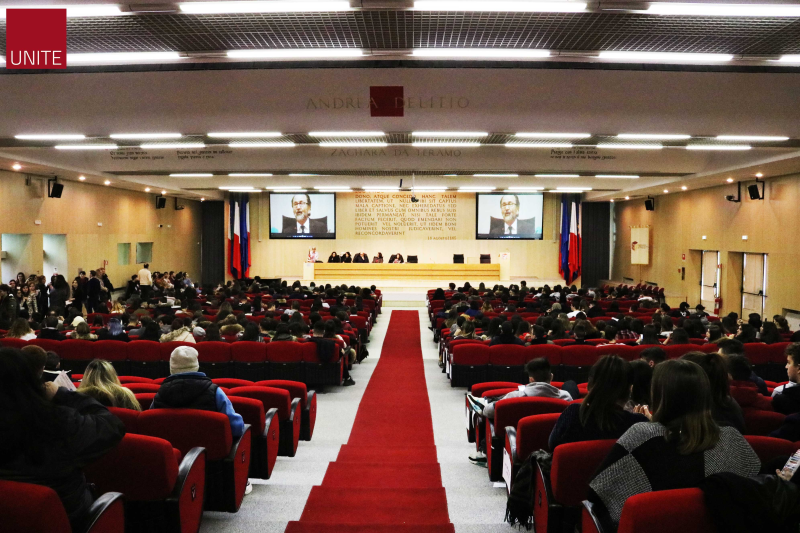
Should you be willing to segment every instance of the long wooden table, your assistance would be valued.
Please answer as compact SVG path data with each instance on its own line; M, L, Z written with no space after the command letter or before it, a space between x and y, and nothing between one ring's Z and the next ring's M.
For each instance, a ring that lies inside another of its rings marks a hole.
M404 280L449 280L447 279L500 281L500 264L426 264L404 263L314 263L314 279L323 280L357 280L372 279L379 280L383 279Z

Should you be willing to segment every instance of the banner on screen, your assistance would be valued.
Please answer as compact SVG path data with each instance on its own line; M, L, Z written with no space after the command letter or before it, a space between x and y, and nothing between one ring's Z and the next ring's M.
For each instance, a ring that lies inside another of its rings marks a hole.
M649 226L643 227L631 227L631 264L649 264L649 252L650 248L649 237Z
M476 239L513 239L520 240L527 239L541 240L543 236L542 222L543 210L543 195L539 193L529 194L494 193L481 193L477 195Z
M270 239L336 239L335 219L335 193L310 194L304 193L272 193L270 197Z

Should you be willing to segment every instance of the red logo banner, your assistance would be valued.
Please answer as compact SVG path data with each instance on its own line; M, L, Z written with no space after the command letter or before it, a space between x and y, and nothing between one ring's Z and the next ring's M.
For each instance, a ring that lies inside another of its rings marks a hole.
M8 9L6 17L6 69L66 69L67 63L66 42L67 24L66 9Z

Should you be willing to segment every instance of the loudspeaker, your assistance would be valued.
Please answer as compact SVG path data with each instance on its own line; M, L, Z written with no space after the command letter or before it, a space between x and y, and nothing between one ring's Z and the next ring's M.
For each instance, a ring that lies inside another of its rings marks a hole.
M48 195L51 198L61 198L64 186L58 183L51 183L49 188Z
M156 209L164 209L166 205L166 197L161 196L157 196L156 199Z
M645 207L647 211L654 211L654 200L652 199L648 199L646 200L645 201Z
M763 199L760 192L759 187L756 183L755 185L750 185L747 187L749 195L751 200L759 200Z
M185 206L181 204L180 205L177 197L174 198L175 202L175 210L182 210L186 207Z

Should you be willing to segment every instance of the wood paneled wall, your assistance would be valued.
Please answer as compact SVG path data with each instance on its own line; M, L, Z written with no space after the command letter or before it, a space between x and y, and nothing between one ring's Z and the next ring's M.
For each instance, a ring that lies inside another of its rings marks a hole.
M67 234L67 270L64 274L69 279L75 277L79 268L89 271L102 265L103 259L108 261L107 272L114 286L120 286L142 267L135 264L136 242L153 242L151 270L166 271L188 271L194 279L200 279L200 202L184 200L185 210L176 211L171 197L165 209L156 210L154 195L96 185L67 181L61 199L47 199L46 185L36 178L27 186L23 175L0 171L0 234L32 234L30 250L19 268L27 274L43 272L42 234ZM131 243L130 265L118 265L117 243Z
M800 309L800 284L797 279L800 261L800 175L767 180L764 201L750 200L744 182L742 203L728 202L724 196L737 193L735 184L658 196L654 212L646 212L643 199L615 203L616 239L612 279L633 278L634 282L651 281L665 287L670 305L685 300L694 306L700 299L700 250L719 250L722 265L720 293L723 299L723 312L741 312L741 253L767 253L768 257L765 316L770 317L787 309ZM651 228L650 240L651 256L649 265L630 265L630 226L650 224ZM685 266L686 278L681 281L681 270Z
M491 254L493 262L497 262L497 255L502 252L511 252L511 277L554 279L560 278L558 270L560 195L544 193L544 240L536 241L475 240L476 199L474 193L458 193L458 224L457 239L449 241L427 240L411 237L377 239L356 237L352 214L355 206L355 193L338 193L336 210L337 216L337 240L269 240L269 194L251 195L251 275L266 277L302 278L302 266L311 244L316 246L321 259L325 261L333 250L340 254L349 251L351 255L363 251L371 258L381 251L386 261L392 253L399 252L405 256L417 254L419 263L452 263L453 254L464 254L467 260L473 259L477 263L480 254ZM226 276L230 277L226 257ZM229 219L226 213L226 224Z

